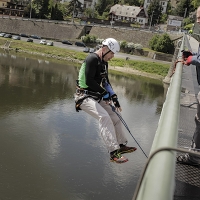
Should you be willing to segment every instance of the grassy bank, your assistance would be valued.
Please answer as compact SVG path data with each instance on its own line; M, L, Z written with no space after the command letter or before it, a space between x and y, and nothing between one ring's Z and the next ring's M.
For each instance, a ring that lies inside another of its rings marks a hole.
M83 62L85 58L87 55L87 53L70 50L53 46L48 46L34 43L30 43L23 41L19 41L8 39L12 41L10 47L14 50L21 52L34 53L38 53L41 55L54 58L55 59L61 59L79 63ZM159 75L163 77L167 75L170 64L166 64L157 62L142 61L128 60L116 58L113 58L109 63L110 66L116 67L121 67L122 70L125 74L125 68L132 69L132 72L137 71L143 72L151 74ZM5 38L0 38L0 46L4 45L7 39ZM128 73L130 73L130 70L129 71Z

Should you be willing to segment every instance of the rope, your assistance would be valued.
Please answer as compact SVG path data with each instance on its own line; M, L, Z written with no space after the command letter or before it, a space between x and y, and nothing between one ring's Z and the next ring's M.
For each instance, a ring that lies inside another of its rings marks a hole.
M109 104L111 107L113 112L115 112L123 124L130 134L141 150L144 154L147 159L148 157L142 148L132 134L128 127L126 123L120 114L116 112L116 110L114 106L110 104Z

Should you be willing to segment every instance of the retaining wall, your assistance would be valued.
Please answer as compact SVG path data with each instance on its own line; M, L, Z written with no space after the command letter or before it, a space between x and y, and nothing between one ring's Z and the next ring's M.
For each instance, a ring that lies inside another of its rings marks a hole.
M46 21L25 20L21 19L4 19L0 18L0 30L1 32L5 32L13 34L17 34L24 33L28 35L37 35L43 38L59 40L69 39L70 40L74 40L80 37L84 28L84 26L78 26L71 24L59 23L55 21L55 23Z
M99 38L104 39L109 37L113 37L119 41L124 41L131 42L140 44L144 47L149 47L149 40L157 33L146 31L129 29L125 28L105 26L90 26L86 25L70 24L66 22L62 21L52 21L44 20L44 21L32 19L14 18L0 18L0 32L5 32L13 34L18 34L23 33L29 35L37 35L43 38L57 40L69 40L74 41L79 40L81 36L86 34L87 31L90 31L89 35L94 35ZM167 56L159 55L148 55L144 55L144 52L133 52L133 54L146 56L154 58L161 60L165 60L170 61L172 55ZM179 34L169 34L171 39L175 40L182 36Z
M157 33L147 31L130 29L123 28L117 27L95 26L91 27L76 24L76 25L72 24L62 21L52 21L44 20L44 21L32 19L33 20L29 20L21 18L16 19L14 18L8 19L10 18L0 18L0 31L9 33L13 34L17 34L24 33L30 35L37 35L47 39L51 39L60 40L68 39L74 41L78 39L87 32L87 27L91 29L89 34L97 36L99 38L104 39L108 37L112 37L120 41L124 40L128 42L131 42L140 44L144 47L149 47L149 42L153 35ZM178 34L172 34L170 36L172 40L178 38L182 35Z

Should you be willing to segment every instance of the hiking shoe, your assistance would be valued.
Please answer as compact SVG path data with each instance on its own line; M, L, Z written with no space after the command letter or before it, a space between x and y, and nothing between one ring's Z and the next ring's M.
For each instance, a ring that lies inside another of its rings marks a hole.
M195 166L200 166L200 164L198 163L193 162L189 159L189 155L187 154L183 155L181 155L177 157L177 163L188 165Z
M113 162L120 163L124 163L128 161L128 159L123 156L119 153L119 150L115 150L117 151L114 151L114 153L110 153L110 160Z
M125 145L121 144L120 146L119 153L123 154L126 153L130 153L135 151L138 149L135 147L129 147Z

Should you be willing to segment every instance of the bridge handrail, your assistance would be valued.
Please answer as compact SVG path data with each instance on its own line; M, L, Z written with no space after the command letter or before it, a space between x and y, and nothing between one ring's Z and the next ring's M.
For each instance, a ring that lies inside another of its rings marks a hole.
M150 161L140 185L137 189L139 193L134 195L133 200L147 200L151 199L156 200L172 200L173 198L175 186L175 165L176 167L175 158L176 154L171 151L161 151L154 156ZM176 66L176 70L171 80L161 114L159 121L158 126L150 153L149 157L156 151L161 148L177 148L178 131L180 110L180 101L182 78L182 70L183 64L179 61ZM181 57L181 50L183 50L185 46L186 36L183 36L181 46L178 53L178 58Z

